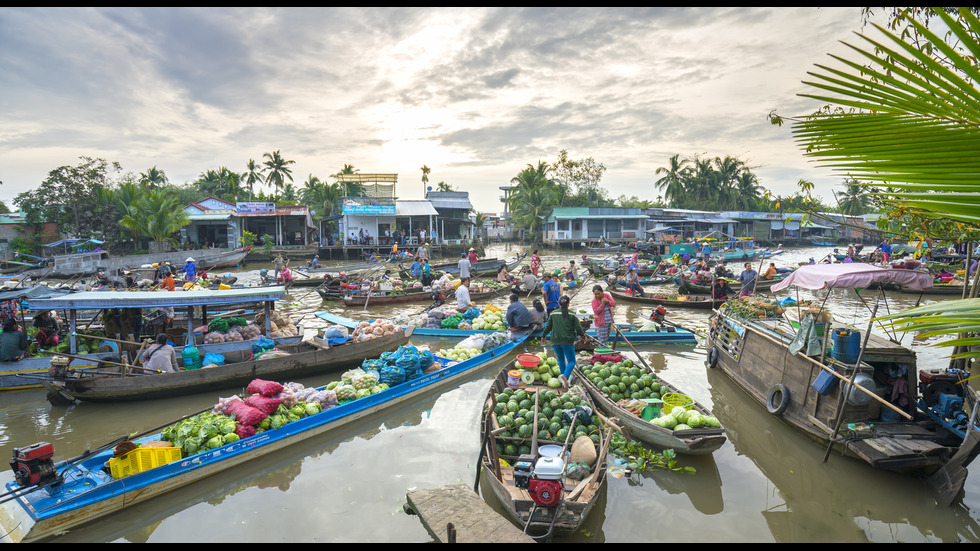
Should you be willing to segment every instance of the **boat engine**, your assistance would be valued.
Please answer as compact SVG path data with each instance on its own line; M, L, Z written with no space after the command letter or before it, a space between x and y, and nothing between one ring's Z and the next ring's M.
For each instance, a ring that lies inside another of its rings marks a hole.
M561 503L564 489L562 479L564 472L564 461L557 457L540 457L536 459L533 455L526 454L519 457L514 469L515 486L527 490L536 505L546 507L554 507Z
M926 404L931 407L937 405L943 395L963 396L963 387L960 383L968 376L966 372L960 369L932 369L928 370L920 370L919 375L919 379L921 391L921 395Z
M665 319L667 312L666 308L660 304L650 315L650 320L651 320L657 323L662 323Z
M52 444L44 442L39 442L29 446L13 448L13 457L10 464L15 476L16 483L22 487L44 484L56 481L58 477L55 465L52 459L54 452L54 448Z

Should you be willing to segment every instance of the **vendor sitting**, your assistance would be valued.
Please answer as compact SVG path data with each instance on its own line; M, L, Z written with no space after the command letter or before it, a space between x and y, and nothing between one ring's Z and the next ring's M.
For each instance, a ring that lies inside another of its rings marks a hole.
M455 295L457 300L457 312L464 312L469 309L472 305L469 293L470 278L467 277L462 279L460 284L456 291Z
M60 327L56 318L51 315L51 311L43 310L36 315L33 322L33 326L38 329L35 337L39 347L52 347L59 344L59 335Z
M19 326L15 320L11 318L6 320L3 325L3 331L0 335L0 361L16 361L27 357L27 353L28 345L26 335L20 330Z
M733 289L728 284L726 278L720 277L716 278L711 291L711 296L713 300L726 300L729 296L734 294Z
M520 333L526 331L534 322L530 312L524 304L519 299L518 295L515 293L510 295L510 304L507 309L506 314L506 318L509 330L513 334Z

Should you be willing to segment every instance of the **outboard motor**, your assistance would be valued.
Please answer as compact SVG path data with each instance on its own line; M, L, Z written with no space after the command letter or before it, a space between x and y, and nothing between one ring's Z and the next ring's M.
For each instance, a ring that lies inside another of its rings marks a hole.
M665 319L667 312L666 308L660 304L651 314L650 317L651 320L657 323L663 323Z
M547 507L555 507L561 503L564 487L562 480L564 472L564 461L558 457L539 457L535 460L534 455L526 454L520 456L514 468L514 480L517 487L527 490L532 499L538 506Z
M10 464L15 476L16 483L22 487L45 484L58 480L57 470L53 461L54 449L52 443L40 442L29 446L13 448L13 457Z

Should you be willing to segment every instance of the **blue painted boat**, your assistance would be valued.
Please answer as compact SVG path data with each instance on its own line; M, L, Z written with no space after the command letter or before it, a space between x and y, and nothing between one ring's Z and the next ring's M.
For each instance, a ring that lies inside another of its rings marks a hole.
M667 323L659 325L658 331L653 332L645 331L639 331L639 326L631 324L617 324L621 331L626 334L631 343L686 344L697 344L697 336L685 328ZM488 330L475 330L416 327L413 331L413 336L441 338L464 338L477 334L490 334L496 331ZM328 312L320 312L315 315L319 318L330 323L353 329L362 321L374 321L372 320L356 320ZM597 334L594 329L589 329L585 333L594 339ZM531 338L540 336L540 332L531 334Z
M392 387L382 392L358 399L287 424L190 457L178 459L123 478L113 478L105 465L113 456L115 442L82 459L73 459L56 466L59 482L36 489L30 486L21 487L15 482L7 482L5 494L0 495L0 516L0 541L20 542L36 541L71 529L242 464L388 409L394 408L434 392L449 388L489 367L502 364L516 348L523 346L526 335L462 362L452 362L436 357L440 367L417 378ZM131 440L135 444L159 441L163 437L158 433Z

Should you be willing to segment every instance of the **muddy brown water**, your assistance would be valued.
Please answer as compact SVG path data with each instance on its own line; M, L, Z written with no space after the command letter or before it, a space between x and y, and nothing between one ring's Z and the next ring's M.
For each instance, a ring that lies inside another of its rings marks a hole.
M871 470L863 464L834 455L823 463L824 449L799 435L754 403L723 374L706 370L702 336L697 345L643 346L637 348L658 374L711 408L727 429L728 442L710 457L680 458L698 471L693 475L653 469L625 478L614 465L606 490L582 531L570 542L980 542L980 474L970 474L963 497L950 507L938 506L925 486L912 479ZM478 449L479 408L496 370L490 369L443 393L368 419L122 511L56 539L61 542L427 542L432 540L418 519L402 511L407 491L458 483L473 486ZM67 408L50 406L41 390L0 394L0 454L9 458L12 447L47 440L55 445L56 459L70 457L129 433L148 429L212 404L235 390L229 392L123 404L82 404ZM310 331L325 325L312 314L325 309L356 318L389 317L397 313L421 311L425 304L346 310L342 304L325 302L310 288L294 288L280 305ZM833 291L827 302L837 321L865 327L870 313L851 291ZM948 353L930 346L935 340L913 341L907 334L902 342L916 349L921 369L947 366ZM674 308L667 318L703 336L707 326L708 312ZM828 254L829 248L793 249L774 259L778 267ZM650 309L620 302L614 311L618 322L641 322ZM561 267L580 253L542 251L545 268ZM893 311L914 305L919 296L888 292L888 307ZM298 380L308 385L320 385L339 378L339 374ZM587 291L573 298L572 308L589 308ZM237 273L242 280L258 279L259 265ZM414 343L437 348L454 343L420 338ZM518 250L501 247L490 251L492 256L511 256ZM2 484L13 478L7 468L0 473ZM528 352L540 351L540 345L528 345ZM505 297L493 302L504 308Z

